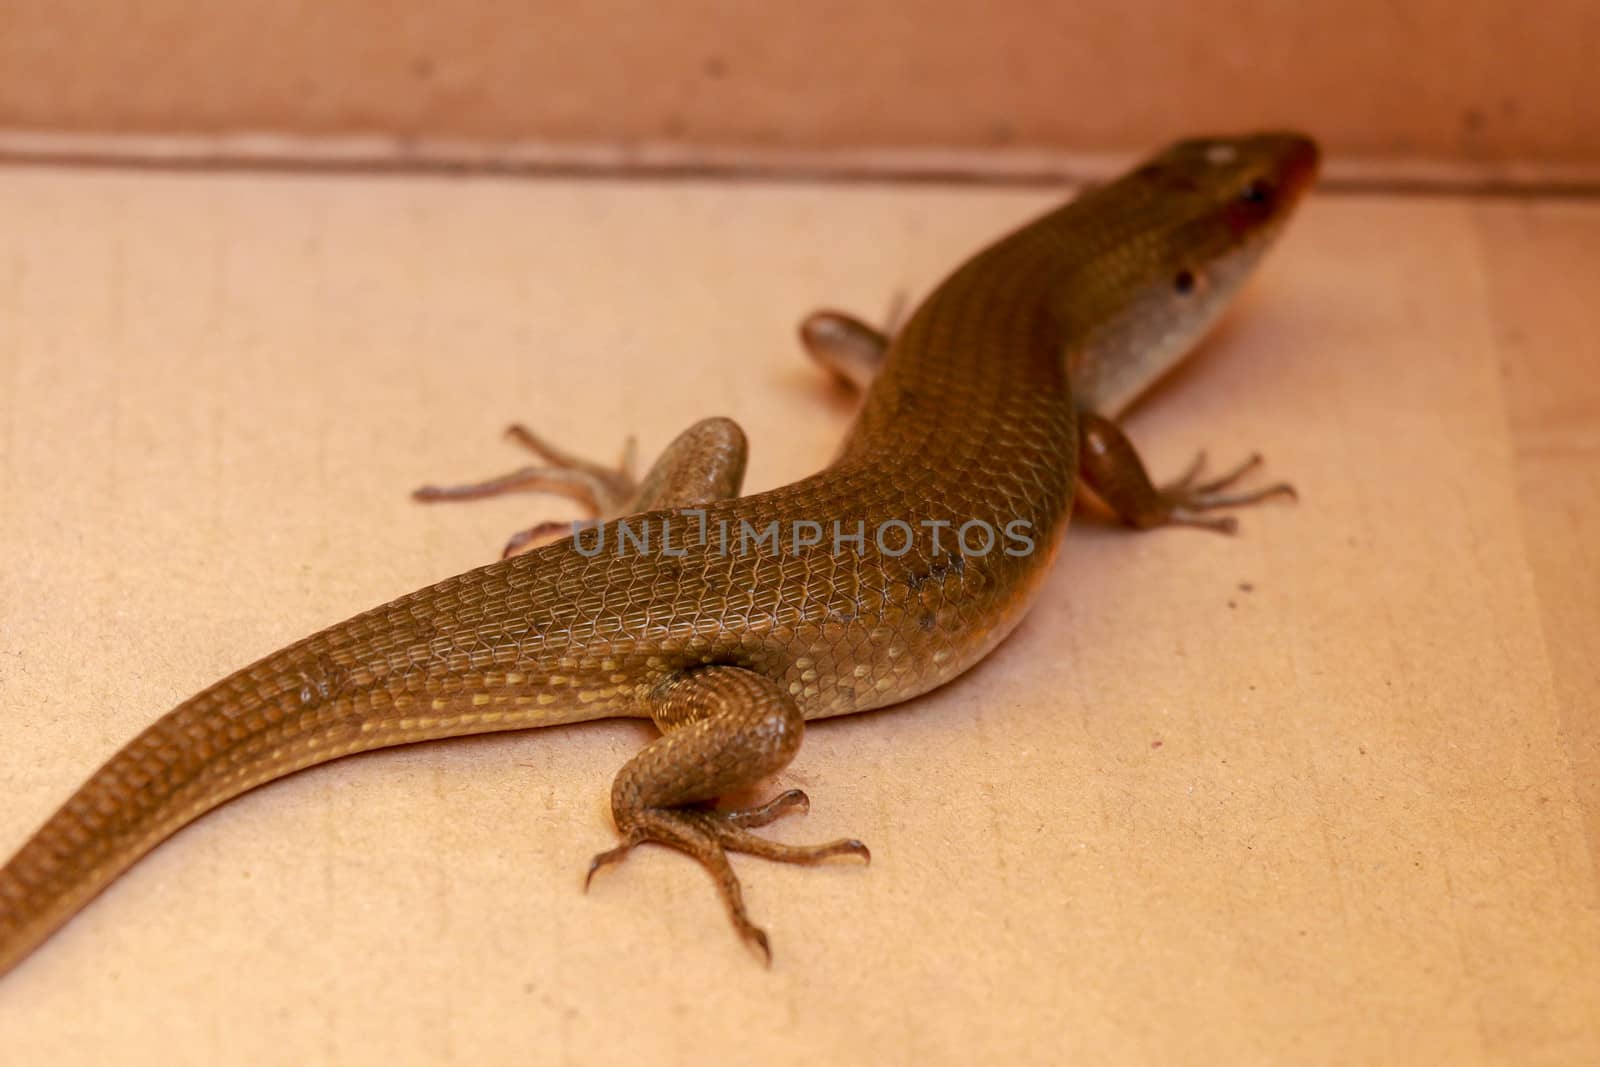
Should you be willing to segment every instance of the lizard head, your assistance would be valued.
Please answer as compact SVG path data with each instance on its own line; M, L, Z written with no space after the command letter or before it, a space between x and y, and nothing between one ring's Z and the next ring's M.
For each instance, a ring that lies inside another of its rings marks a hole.
M1317 174L1320 153L1313 139L1297 133L1271 132L1235 137L1193 138L1173 144L1115 182L1086 193L1080 202L1108 221L1097 253L1090 256L1062 294L1063 305L1090 312L1076 321L1083 325L1067 357L1079 405L1110 415L1116 414L1195 346L1230 301L1280 231Z
M1277 234L1317 174L1320 154L1315 141L1298 133L1270 132L1231 138L1198 138L1179 141L1139 166L1128 178L1167 203L1171 213L1168 235L1175 258L1193 258L1202 269L1208 260L1227 256L1243 246L1258 246Z

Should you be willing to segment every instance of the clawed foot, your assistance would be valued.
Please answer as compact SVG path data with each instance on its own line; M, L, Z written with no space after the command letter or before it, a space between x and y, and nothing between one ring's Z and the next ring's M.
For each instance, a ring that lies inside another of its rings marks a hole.
M728 860L727 852L744 853L784 863L814 864L835 856L856 855L870 862L870 850L859 840L843 839L817 845L799 846L770 841L747 831L764 826L789 813L805 813L810 806L805 792L791 789L761 807L737 811L721 811L686 808L652 808L635 813L623 833L623 844L593 857L585 881L585 891L600 868L619 862L637 845L648 842L667 845L688 854L709 871L716 883L739 936L758 949L769 966L772 958L767 934L749 920L743 901L740 884Z
M449 486L425 486L413 491L413 499L426 502L470 500L520 491L549 492L567 496L588 507L595 518L609 518L622 513L639 488L634 473L636 444L631 436L626 441L622 457L616 465L610 467L576 457L544 441L524 426L512 425L506 432L509 438L545 460L546 466L526 466L507 474L480 482ZM512 535L502 552L505 558L572 534L576 526L573 522L543 521Z
M1249 492L1231 493L1225 491L1262 463L1261 455L1255 454L1222 475L1201 482L1206 454L1199 453L1187 472L1174 482L1158 487L1151 482L1142 460L1122 430L1111 420L1092 412L1081 412L1079 424L1079 471L1085 483L1122 521L1138 529L1148 530L1170 525L1186 525L1231 534L1237 531L1237 520L1231 516L1213 516L1205 513L1220 509L1252 505L1272 497L1298 498L1294 488L1282 482Z
M1207 481L1198 481L1206 461L1205 451L1201 451L1186 472L1176 480L1160 487L1159 496L1168 506L1165 524L1191 525L1233 535L1237 529L1237 519L1232 516L1212 516L1204 513L1214 510L1251 505L1273 497L1282 497L1293 500L1298 499L1296 490L1288 483L1276 483L1259 489L1238 493L1224 492L1245 475L1260 466L1264 458L1258 453L1253 454L1230 470Z

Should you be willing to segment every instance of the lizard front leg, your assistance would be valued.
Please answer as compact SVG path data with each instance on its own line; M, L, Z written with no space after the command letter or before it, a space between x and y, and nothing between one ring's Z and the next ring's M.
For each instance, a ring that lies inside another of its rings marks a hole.
M641 751L619 771L612 788L612 811L623 844L593 858L585 887L600 868L622 860L632 848L647 841L667 845L692 856L712 875L738 934L772 960L767 936L747 915L739 882L726 853L738 852L786 863L813 864L834 856L857 855L870 861L868 847L853 838L799 847L772 841L748 832L789 812L808 809L806 794L792 789L759 808L720 812L703 806L728 792L753 784L788 765L801 745L804 717L788 692L767 676L738 667L713 665L672 675L650 695L650 714L664 735Z
M1237 529L1236 517L1208 514L1216 510L1252 505L1274 497L1296 499L1296 490L1285 482L1243 492L1228 492L1240 479L1260 465L1263 458L1256 453L1219 477L1200 482L1205 453L1200 453L1183 476L1160 487L1152 482L1133 444L1114 421L1092 412L1081 412L1079 422L1079 472L1085 485L1123 522L1140 530L1181 524L1232 533ZM851 315L824 309L808 316L799 327L802 344L814 359L845 383L864 390L881 367L889 345L889 336Z
M1177 480L1158 487L1151 481L1132 443L1114 422L1091 412L1079 414L1079 469L1084 483L1125 523L1143 530L1168 525L1194 526L1231 534L1237 530L1236 517L1207 514L1219 509L1252 505L1274 497L1297 499L1296 490L1285 482L1245 492L1227 492L1240 478L1260 465L1263 457L1256 453L1218 477L1202 482L1198 480L1204 464L1204 453L1199 453L1187 472Z

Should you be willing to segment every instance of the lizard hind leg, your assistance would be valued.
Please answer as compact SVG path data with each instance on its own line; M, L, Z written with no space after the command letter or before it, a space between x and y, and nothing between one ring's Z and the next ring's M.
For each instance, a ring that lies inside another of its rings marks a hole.
M706 418L692 425L669 444L642 479L634 477L635 455L634 438L628 437L619 463L610 467L566 453L519 424L506 431L513 440L542 458L545 465L529 466L480 482L448 486L425 486L413 491L413 498L425 502L472 500L526 490L569 496L588 508L592 517L603 520L660 508L691 507L737 496L742 485L747 455L746 435L734 421L724 418ZM509 557L572 534L575 522L543 521L513 534L501 555Z
M787 765L800 747L804 718L788 693L768 677L736 666L709 666L674 675L655 690L650 699L651 715L664 735L641 751L619 771L612 788L612 811L623 844L593 857L585 887L599 869L623 859L633 847L646 842L665 844L694 858L711 874L738 934L761 951L770 965L771 953L766 934L749 919L739 883L727 855L736 851L785 863L813 864L835 856L854 855L870 861L868 848L853 838L802 847L771 841L749 832L788 813L808 810L806 794L791 789L764 805L747 810L719 811L705 806L723 794L754 783Z

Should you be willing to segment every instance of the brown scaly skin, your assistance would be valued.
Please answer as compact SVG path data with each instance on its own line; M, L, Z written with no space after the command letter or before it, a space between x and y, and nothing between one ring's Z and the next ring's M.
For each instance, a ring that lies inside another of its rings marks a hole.
M312 635L223 679L155 722L94 774L0 870L0 972L6 972L141 856L192 819L254 786L350 753L428 739L620 716L652 717L664 732L619 772L611 799L623 845L596 858L590 873L644 841L668 844L695 857L712 872L739 933L765 951L766 938L746 917L727 850L804 863L867 850L854 840L809 847L777 845L749 831L807 803L797 790L749 812L715 812L704 803L784 767L798 750L805 721L898 703L945 683L978 661L1015 627L1054 557L1081 477L1119 515L1136 526L1202 521L1206 509L1252 501L1281 487L1233 498L1220 493L1237 476L1155 489L1111 418L1195 344L1280 228L1317 169L1314 144L1294 134L1180 142L1119 181L1096 189L992 245L952 273L890 341L842 315L813 319L806 333L819 357L871 387L839 457L821 473L786 487L739 499L745 438L728 420L706 420L675 441L639 487L627 474L568 457L524 431L524 441L551 464L477 487L431 491L440 498L534 486L577 492L607 515L647 511L634 530L673 520L671 550L616 552L616 521L441 582ZM967 552L953 547L956 528L976 519L998 530L1024 522L1032 552ZM797 521L850 533L862 524L864 543L793 544ZM737 543L741 523L758 533L779 522L784 544ZM894 519L912 526L911 548L891 527L883 547L871 533ZM728 552L718 549L723 521L736 535ZM928 522L949 522L936 546ZM605 551L584 551L603 531Z

